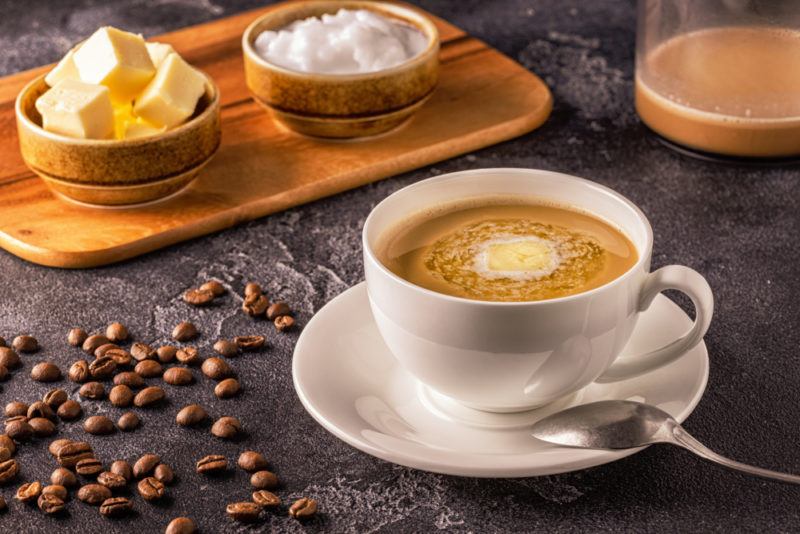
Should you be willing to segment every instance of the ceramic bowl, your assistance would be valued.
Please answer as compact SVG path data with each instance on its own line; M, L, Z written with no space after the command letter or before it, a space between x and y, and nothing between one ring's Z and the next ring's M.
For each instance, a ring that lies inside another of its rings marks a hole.
M270 11L257 19L248 27L243 36L243 47L246 82L256 101L271 111L276 119L292 130L307 135L332 138L350 138L374 135L385 132L403 123L430 97L438 81L439 63L439 33L432 21L411 9L383 2L307 0L287 4ZM280 29L297 20L328 13L333 14L342 9L366 9L411 25L420 30L428 39L427 47L422 53L394 67L370 73L348 74L319 74L294 71L273 64L260 57L254 47L255 40L263 31Z
M49 89L42 75L29 83L18 96L15 107L20 145L23 158L28 167L41 177L53 191L69 199L88 204L111 206L138 204L164 198L186 187L209 161L219 147L221 137L219 91L211 79L207 77L206 93L201 97L194 115L186 123L160 134L129 140L107 140L77 139L46 131L42 127L41 117L35 107L35 100Z

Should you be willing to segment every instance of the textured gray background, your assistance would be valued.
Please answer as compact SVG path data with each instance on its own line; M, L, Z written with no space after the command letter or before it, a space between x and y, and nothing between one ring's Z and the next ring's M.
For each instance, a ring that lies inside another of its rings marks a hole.
M620 190L643 208L655 228L654 267L674 262L692 266L707 276L718 300L715 317L706 341L712 358L708 392L685 426L705 443L740 460L800 473L798 409L800 341L800 285L797 268L800 197L798 171L787 168L752 168L700 162L666 150L643 128L632 110L632 72L635 14L633 1L427 0L420 4L488 42L543 76L553 89L557 108L543 129L516 140L108 268L63 272L32 265L0 251L0 336L31 330L47 347L42 354L66 367L78 354L63 342L67 328L76 324L95 330L114 319L128 323L137 340L164 341L174 322L189 317L202 328L204 345L219 335L271 330L240 315L236 298L228 296L221 307L203 311L187 309L177 298L185 287L216 276L238 294L248 279L263 281L271 295L296 303L301 325L330 298L362 279L358 232L372 205L398 188L431 175L475 167L514 166L553 169L590 178ZM180 393L209 407L210 413L240 415L251 437L240 444L218 443L207 432L178 429L173 422L178 390L168 390L173 399L165 412L145 412L143 428L131 435L91 439L104 459L133 458L145 451L159 452L176 468L179 478L166 505L153 507L137 499L136 519L113 522L100 518L95 508L72 502L66 519L54 520L14 502L0 520L0 532L161 530L172 516L190 514L206 532L244 531L223 516L224 503L249 495L243 472L211 483L193 473L192 464L199 455L218 451L231 457L246 446L264 451L285 483L282 496L310 495L320 500L323 514L305 530L341 532L451 531L458 532L520 531L791 531L800 529L799 490L720 471L678 450L656 447L615 464L567 475L518 480L480 480L440 476L393 466L365 455L336 440L312 421L294 395L289 370L295 335L271 337L271 349L234 361L246 391L239 401L215 401L207 380ZM106 23L149 35L223 16L264 3L250 0L59 1L0 1L0 73L7 74L58 59L70 45ZM54 465L42 443L21 448L24 479L45 479ZM21 373L0 386L0 401L31 400L47 390ZM289 519L275 516L260 529L293 532L304 528ZM61 435L82 436L80 425L61 425ZM107 411L107 403L86 403L88 413ZM26 372L37 357L26 357ZM0 489L8 500L13 488Z

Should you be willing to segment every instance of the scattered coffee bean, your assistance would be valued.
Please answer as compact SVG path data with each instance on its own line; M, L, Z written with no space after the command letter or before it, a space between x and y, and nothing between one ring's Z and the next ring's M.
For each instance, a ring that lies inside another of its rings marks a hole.
M42 486L40 482L36 481L24 484L18 488L14 498L21 502L31 502L37 499L41 492Z
M68 372L68 376L71 381L78 383L84 383L90 378L89 363L85 360L80 359L74 362L70 368Z
M16 447L12 439L8 436L4 434L0 434L0 447L4 447L9 450L12 455L14 455L16 451Z
M163 375L163 379L167 384L178 386L188 385L194 382L194 377L192 373L188 368L182 367L173 367L166 370Z
M5 433L11 438L16 441L26 441L32 438L34 434L33 427L27 422L27 418L23 416L18 416L16 417L7 419L5 425Z
M212 425L211 432L214 436L224 439L233 439L239 436L242 430L240 421L233 417L221 417Z
M317 501L309 498L301 498L292 504L289 509L289 515L299 520L312 518L317 512Z
M158 361L154 360L144 360L135 365L135 372L144 378L152 378L160 376L163 374L163 367Z
M245 298L242 304L242 309L248 316L254 317L263 316L269 306L269 301L265 296L258 294L255 294L245 297Z
M15 369L21 366L21 360L18 355L13 349L6 347L0 347L0 363L9 370Z
M264 336L256 335L251 335L249 336L238 336L234 338L235 345L243 350L256 350L261 348L264 346L266 339Z
M79 328L72 328L68 333L67 338L68 344L75 347L81 347L85 341L88 335L83 329Z
M174 473L172 469L167 465L162 463L157 466L154 471L154 478L166 485L168 485L172 483L174 479Z
M104 380L112 377L117 367L117 365L114 359L108 356L103 356L94 360L89 366L90 373L93 378L100 380Z
M124 478L128 483L133 479L133 469L129 463L124 460L116 460L112 462L109 471Z
M160 403L165 397L165 392L161 387L155 386L151 386L145 388L138 392L134 398L134 405L138 407L149 407Z
M30 405L26 414L28 419L37 418L45 418L54 421L56 420L56 416L52 409L49 405L42 401L36 401Z
M131 346L130 351L133 358L137 361L141 361L156 358L157 353L151 346L140 342L136 342Z
M137 488L140 495L147 501L154 501L160 499L164 496L166 490L164 484L153 477L147 477L138 483Z
M253 502L239 502L226 505L226 513L233 519L240 522L246 522L248 523L257 521L262 510L261 506Z
M49 444L48 449L49 453L55 457L57 455L60 448L65 445L73 441L69 439L56 439Z
M240 454L237 462L238 466L246 471L251 472L262 470L267 468L267 462L265 458L261 453L254 451L245 451Z
M112 405L119 407L127 407L131 405L134 398L134 394L130 387L126 385L116 385L109 391L109 399Z
M183 300L187 303L194 306L204 306L209 304L215 299L213 292L207 289L193 288L186 291L183 295Z
M70 468L74 468L80 460L90 458L94 458L94 453L91 445L85 442L71 441L58 449L56 456L58 463L63 467Z
M213 347L214 351L223 356L228 357L235 357L238 353L238 345L235 341L223 340L225 339L216 341Z
M118 322L114 322L106 327L106 337L111 341L115 343L125 341L129 338L129 332L126 326Z
M172 334L172 338L180 342L184 342L189 341L197 337L199 333L197 329L193 323L186 321L180 323L173 329Z
M77 462L75 469L77 473L83 476L93 476L98 474L102 472L104 468L101 461L95 458L86 458Z
M110 351L120 349L122 348L113 343L107 343L98 347L94 352L94 356L98 358L106 356Z
M172 520L167 527L164 534L196 534L198 531L196 525L190 518L184 517L179 517Z
M291 311L287 303L281 301L277 301L269 306L266 315L268 320L273 321L280 316L284 316L289 315Z
M121 367L126 367L132 364L133 358L131 354L124 349L118 347L116 348L112 348L106 351L103 355L113 359L119 369Z
M266 490L257 490L252 495L252 501L264 508L274 508L280 506L281 500L278 496L271 492Z
M97 348L103 345L110 343L110 340L106 336L95 334L87 337L84 341L82 345L83 351L90 355L94 355Z
M46 393L43 397L43 402L47 404L51 409L55 410L62 404L68 400L68 396L67 392L62 389L52 389Z
M18 472L19 468L17 461L13 459L9 459L0 463L0 486L6 484L11 481L15 478Z
M131 388L137 388L141 387L145 384L144 380L141 375L135 372L131 371L126 372L118 373L113 380L114 385L125 385Z
M133 508L133 504L128 498L122 497L111 497L103 501L100 506L100 514L106 517L122 517L130 513Z
M22 402L17 401L13 401L8 403L5 407L5 417L13 417L21 415L27 415L28 405Z
M209 416L202 406L196 404L192 404L186 406L179 411L176 417L176 422L182 426L194 426L204 421Z
M150 475L161 460L159 456L154 454L145 454L137 460L133 466L133 475L138 479L140 479Z
M83 427L86 432L93 435L109 435L115 431L114 423L107 417L102 415L96 415L85 419Z
M251 474L250 482L253 487L257 489L274 489L278 487L279 482L277 476L272 472L265 470L261 470Z
M126 432L134 430L140 426L141 421L137 414L131 412L127 412L122 414L118 420L117 425L119 429Z
M196 471L203 474L218 473L227 469L228 464L226 457L219 455L208 455L198 461L196 465Z
M88 382L83 384L79 390L79 395L84 398L95 400L102 399L105 395L105 389L103 385L99 382Z
M63 485L59 484L53 484L43 487L41 494L44 495L54 495L62 500L66 500L68 496L68 492L67 488Z
M106 500L112 497L112 493L111 490L99 484L87 484L80 488L77 495L81 501L91 505L99 505Z
M50 362L39 362L31 369L31 377L34 381L43 382L52 382L61 380L62 376L60 369L54 364Z
M0 462L3 462L11 458L12 454L10 450L4 446L0 446Z
M244 291L244 296L247 297L253 295L260 295L264 292L259 284L252 282L246 284Z
M69 399L60 406L59 406L57 410L57 414L59 418L65 421L71 421L76 419L80 417L82 413L82 409L80 404L76 400Z
M174 346L170 345L165 345L157 348L157 359L162 363L170 363L175 359L178 348Z
M12 348L18 352L23 353L32 353L38 351L40 347L37 339L32 336L28 335L19 335L13 339L12 344Z
M237 395L240 390L240 385L238 380L234 378L228 378L219 382L214 388L214 392L217 397L221 399L226 399Z
M127 485L127 481L125 477L110 471L104 471L99 473L97 477L97 482L102 485L110 489L118 489L123 487Z
M227 362L221 358L217 357L211 357L204 361L201 366L201 371L209 378L216 380L220 380L228 377L233 374L233 370Z
M51 494L43 494L38 497L37 504L42 512L49 515L59 514L65 510L65 504L63 499Z
M0 364L0 381L5 381L8 377L10 373L10 372L6 366L2 364Z
M283 315L285 316L280 316L274 319L274 325L277 330L281 332L287 331L293 328L295 322L294 318L288 315Z
M200 355L198 350L194 347L185 347L178 350L176 354L176 357L179 362L188 365L197 365L201 363L202 359Z
M54 423L50 420L42 417L36 417L38 418L33 418L28 421L29 425L31 426L36 437L47 437L51 436L56 432L56 428Z
M224 286L217 280L211 280L202 284L199 288L201 290L205 290L211 292L215 298L219 297L225 294L226 290Z
M50 478L51 482L55 485L59 485L65 487L73 487L79 484L75 475L71 470L61 467L54 470Z

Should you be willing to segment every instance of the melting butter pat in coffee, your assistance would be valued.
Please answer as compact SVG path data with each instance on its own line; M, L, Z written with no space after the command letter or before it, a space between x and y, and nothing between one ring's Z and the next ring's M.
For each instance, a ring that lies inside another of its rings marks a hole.
M486 275L534 278L549 274L558 266L558 255L550 244L540 239L531 237L515 239L508 241L488 242L476 260L476 270Z

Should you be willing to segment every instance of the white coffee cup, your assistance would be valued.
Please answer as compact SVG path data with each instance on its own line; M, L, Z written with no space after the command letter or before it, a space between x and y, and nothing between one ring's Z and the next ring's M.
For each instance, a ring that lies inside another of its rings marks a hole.
M370 304L380 333L394 356L407 371L433 390L472 408L500 412L518 411L544 405L596 381L610 382L637 376L670 363L700 342L708 329L713 311L713 295L707 282L699 273L685 266L671 265L650 273L653 237L649 221L633 203L611 189L584 179L549 171L507 168L459 172L428 179L399 190L378 204L368 217L363 230L364 266ZM374 247L380 236L399 222L426 208L464 198L495 195L535 196L590 212L610 223L629 237L640 255L634 267L605 285L579 294L549 300L525 302L488 302L455 297L429 290L402 279L380 263ZM630 337L640 313L647 309L657 293L672 288L687 294L695 305L696 319L688 333L655 351L615 361Z

